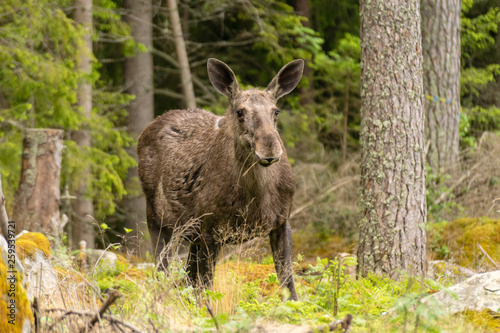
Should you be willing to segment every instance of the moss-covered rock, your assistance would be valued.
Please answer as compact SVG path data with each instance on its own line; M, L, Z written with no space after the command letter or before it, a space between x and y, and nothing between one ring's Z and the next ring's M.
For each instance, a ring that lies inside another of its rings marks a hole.
M26 256L30 257L34 257L37 250L41 251L46 258L48 258L51 256L51 252L50 243L46 236L40 233L36 232L30 232L20 235L16 240L16 250L19 257L23 260Z
M24 284L24 271L19 259L15 254L12 247L9 247L4 237L0 235L0 332L30 332L32 323L34 319L30 304Z
M486 271L494 268L493 264L485 256L478 246L478 243L496 263L500 263L500 219L497 220L485 217L478 218L464 218L449 222L443 222L431 224L428 232L430 251L430 256L434 259L440 259L451 260L456 264L468 268L477 269L481 271Z
M46 236L41 233L35 232L27 232L19 235L16 239L16 252L21 259L25 270L27 285L28 297L35 295L51 295L57 291L57 287L58 279L57 272L54 268L51 261L51 246L49 241ZM39 281L42 275L44 281Z

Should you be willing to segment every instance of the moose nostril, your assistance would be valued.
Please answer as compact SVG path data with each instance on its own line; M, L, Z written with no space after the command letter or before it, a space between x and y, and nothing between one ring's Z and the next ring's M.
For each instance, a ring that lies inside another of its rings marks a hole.
M268 166L280 160L278 159L280 158L262 158L264 159L260 159L259 162L261 165Z

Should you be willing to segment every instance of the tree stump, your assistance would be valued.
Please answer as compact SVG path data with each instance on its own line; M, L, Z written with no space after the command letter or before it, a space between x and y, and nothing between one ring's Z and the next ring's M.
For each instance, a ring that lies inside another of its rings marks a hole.
M59 200L60 196L60 176L61 168L63 143L62 139L64 130L54 129L26 129L24 134L21 178L16 198L13 216L17 226L16 231L26 230L52 234L57 234L62 232L60 225Z

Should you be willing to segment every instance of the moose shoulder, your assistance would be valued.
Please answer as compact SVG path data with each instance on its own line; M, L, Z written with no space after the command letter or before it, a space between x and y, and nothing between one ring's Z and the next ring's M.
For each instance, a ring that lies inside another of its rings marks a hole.
M188 264L189 277L192 282L207 287L211 286L217 255L223 243L237 242L257 236L269 235L277 273L281 284L289 289L291 299L297 299L292 272L292 247L291 230L288 222L295 188L292 170L276 126L279 110L276 105L276 101L293 90L301 79L304 64L302 60L294 60L282 68L265 90L253 89L242 91L232 70L224 63L215 59L208 59L208 77L217 91L229 98L230 106L222 118L204 110L172 110L159 117L144 130L138 142L139 174L147 202L147 220L156 259L166 268L168 264L166 256L160 254L170 241L175 228L184 227L184 237L191 243Z

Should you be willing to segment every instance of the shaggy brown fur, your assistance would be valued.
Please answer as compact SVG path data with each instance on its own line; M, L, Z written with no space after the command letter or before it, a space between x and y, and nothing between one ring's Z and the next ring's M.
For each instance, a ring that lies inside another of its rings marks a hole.
M292 170L276 127L277 116L279 112L276 106L277 99L293 90L300 80L303 69L303 60L296 60L284 66L265 90L254 89L242 91L231 69L224 63L215 59L208 59L208 76L216 89L229 98L231 105L223 118L201 109L189 110L172 110L159 117L144 130L138 142L139 174L147 202L147 219L156 258L169 242L174 228L196 221L185 236L191 244L188 262L190 279L207 287L211 284L216 257L223 242L228 243L239 242L258 235L269 234L275 263L280 282L290 290L292 299L297 299L292 274L292 246L290 226L288 222L295 186ZM169 264L164 257L161 262L165 267Z

